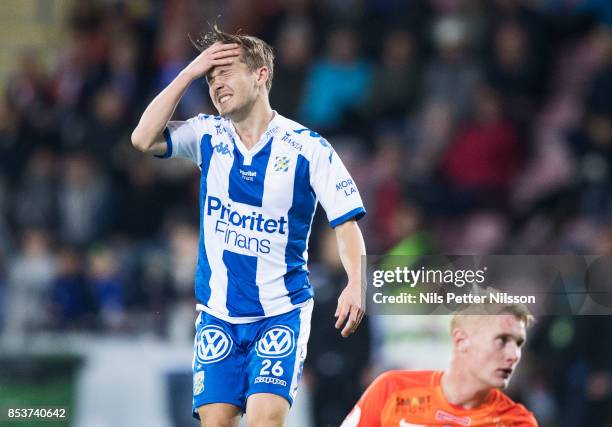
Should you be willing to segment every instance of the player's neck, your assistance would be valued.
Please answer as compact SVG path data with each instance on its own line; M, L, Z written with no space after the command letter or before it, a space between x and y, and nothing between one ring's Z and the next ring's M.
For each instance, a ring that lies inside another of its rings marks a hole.
M270 122L274 118L274 113L267 100L260 98L253 105L249 112L240 118L232 117L231 119L235 129L241 141L248 150L257 144L262 135L266 130Z
M447 401L454 405L458 405L467 409L475 408L484 403L490 391L490 387L485 386L474 378L470 377L468 373L463 370L455 369L451 366L448 370L444 372L440 381L443 394Z

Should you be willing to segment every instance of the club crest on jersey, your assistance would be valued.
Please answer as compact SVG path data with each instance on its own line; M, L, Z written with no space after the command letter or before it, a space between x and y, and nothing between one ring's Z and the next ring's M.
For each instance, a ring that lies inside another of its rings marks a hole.
M295 339L293 330L285 326L278 325L268 329L258 341L256 347L256 352L260 357L279 358L289 355L293 350L295 346Z
M228 144L226 143L220 142L220 143L212 147L218 153L222 155L228 155L231 157L233 156Z
M275 172L287 172L289 168L290 159L286 156L276 156L275 160L274 169Z
M201 394L204 390L204 379L205 375L204 371L199 371L194 374L193 379L193 392L194 396Z
M218 362L222 360L228 356L231 350L233 343L230 336L219 326L209 325L198 332L196 339L196 349L195 354L197 362L203 364L208 364Z

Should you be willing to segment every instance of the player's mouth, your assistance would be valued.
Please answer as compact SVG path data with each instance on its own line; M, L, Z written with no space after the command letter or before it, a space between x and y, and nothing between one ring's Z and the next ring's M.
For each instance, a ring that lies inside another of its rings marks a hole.
M502 369L498 369L497 371L502 378L507 379L512 375L513 369L509 368L500 368Z
M229 101L232 96L233 95L226 94L218 97L218 103L221 105L225 104L228 100Z

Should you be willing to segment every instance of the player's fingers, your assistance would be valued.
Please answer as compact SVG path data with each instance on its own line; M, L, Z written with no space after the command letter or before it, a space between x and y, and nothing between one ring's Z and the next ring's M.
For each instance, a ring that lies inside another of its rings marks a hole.
M212 65L210 66L228 65L233 63L234 62L234 58L223 58L225 59L221 59L211 60L210 64Z
M339 311L337 320L335 324L335 329L339 329L344 323L346 319L349 314L349 309L343 304Z
M208 48L209 53L215 53L221 51L236 49L240 46L239 45L235 43L223 43L217 42Z
M212 53L210 54L211 59L218 59L230 57L235 57L239 56L241 50L237 49L232 49L230 50L224 50Z
M355 312L354 307L351 307L351 310L346 323L342 329L341 335L345 338L349 336L353 331L354 326L355 328L355 324L357 321L357 315Z
M347 323L346 324L341 333L343 337L346 337L352 333L356 327L357 324L359 308L357 306L351 305L350 312Z
M338 317L340 313L344 302L343 295L342 293L337 300L337 306L334 315L334 317Z

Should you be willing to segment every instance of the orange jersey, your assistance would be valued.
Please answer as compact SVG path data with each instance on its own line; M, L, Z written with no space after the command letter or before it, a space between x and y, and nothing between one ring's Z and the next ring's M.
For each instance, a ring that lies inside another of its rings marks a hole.
M523 406L516 403L498 389L492 389L484 403L476 408L468 409L449 403L444 396L440 384L442 371L389 371L378 377L366 391L340 427L417 427L440 426L501 427L517 426L524 427L537 427L536 418Z

